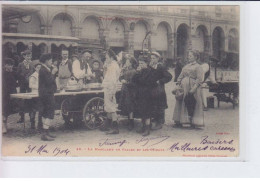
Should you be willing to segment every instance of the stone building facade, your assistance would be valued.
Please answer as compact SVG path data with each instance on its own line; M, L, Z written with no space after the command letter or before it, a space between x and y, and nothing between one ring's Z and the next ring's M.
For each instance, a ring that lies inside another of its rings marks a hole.
M226 52L239 53L239 6L87 6L83 5L79 6L75 6L23 5L3 5L3 41L4 53L9 51L19 53L26 47L32 48L36 59L42 52L54 52L59 53L62 48L69 48L71 53L79 52L83 49L88 48L97 52L105 46L109 46L117 52L122 51L128 52L137 55L144 49L156 50L162 54L164 58L174 59L178 57L186 58L188 49L193 49L197 50L203 54L211 55L221 60ZM148 32L152 32L146 42L144 39Z

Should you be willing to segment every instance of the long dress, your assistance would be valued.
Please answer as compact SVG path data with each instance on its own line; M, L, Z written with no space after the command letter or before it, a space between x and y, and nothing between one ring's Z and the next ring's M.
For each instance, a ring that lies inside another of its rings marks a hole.
M202 102L201 95L201 84L203 81L203 77L204 77L202 68L201 67L198 63L194 62L189 64L188 64L183 68L181 73L177 81L183 89L184 91L184 97L186 96L193 86L198 86L194 94L194 96L196 100L196 104L193 117L191 118L192 122L190 122L190 118L188 115L188 113L185 105L184 100L180 101L176 100L176 102L173 115L173 120L177 123L185 124L190 123L194 124L195 126L202 127L204 126L203 104Z
M134 112L135 104L135 97L136 89L132 81L132 77L136 74L136 70L132 68L130 69L123 69L121 73L120 79L125 81L127 82L122 85L121 91L118 108L122 111L122 114L127 115L133 112Z

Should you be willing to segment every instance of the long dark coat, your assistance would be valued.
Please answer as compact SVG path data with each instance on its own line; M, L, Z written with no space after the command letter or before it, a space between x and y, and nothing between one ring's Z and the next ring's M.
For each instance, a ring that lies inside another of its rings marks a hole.
M165 89L165 84L172 80L172 76L163 65L159 64L157 67L157 69L151 69L152 71L152 75L153 79L159 82L155 87L153 87L151 91L154 108L155 112L157 110L162 110L168 108L167 101L167 99Z
M145 68L138 72L133 76L132 81L135 84L136 88L136 95L135 99L136 103L134 114L135 117L148 118L152 117L153 110L154 106L154 102L152 100L153 97L152 96L151 90L155 88L157 85L156 81L157 81L153 75L153 72L151 68Z
M41 103L42 115L45 118L53 119L54 117L55 105L54 96L55 91L56 93L57 88L55 80L55 76L44 66L42 66L39 72L39 95Z
M8 72L4 70L3 69L2 76L2 108L3 114L5 117L9 116L12 112L12 103L10 98L10 94L13 94L17 92L16 89L17 83L16 85L16 80L15 73L13 72Z

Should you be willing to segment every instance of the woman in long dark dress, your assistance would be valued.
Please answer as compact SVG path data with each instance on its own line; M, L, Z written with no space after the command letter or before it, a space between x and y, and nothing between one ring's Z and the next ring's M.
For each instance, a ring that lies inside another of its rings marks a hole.
M119 110L121 110L123 115L127 115L129 120L128 129L131 130L134 128L134 117L133 117L135 105L135 89L136 89L132 81L132 77L136 74L136 67L137 61L132 57L127 58L127 56L124 62L123 60L123 64L120 77L119 78L122 84L121 93L119 101L119 107L118 105Z

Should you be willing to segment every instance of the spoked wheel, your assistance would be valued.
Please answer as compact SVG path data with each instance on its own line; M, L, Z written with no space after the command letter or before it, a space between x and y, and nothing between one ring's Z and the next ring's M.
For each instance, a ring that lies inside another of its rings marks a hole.
M70 100L71 99L67 98L66 99L62 101L61 106L61 112L66 125L68 126L72 125L72 122L70 121L72 116L70 113Z
M95 98L90 99L84 107L83 112L83 122L84 122L86 127L90 129L96 129L100 127L104 124L104 120L106 119L105 115L106 116L104 109L104 101L103 99L99 97L95 97Z

